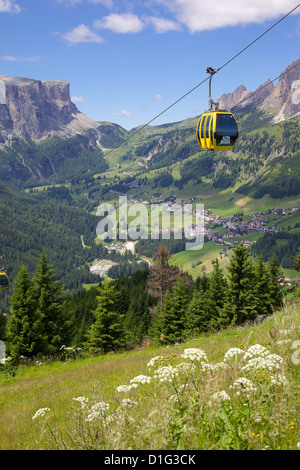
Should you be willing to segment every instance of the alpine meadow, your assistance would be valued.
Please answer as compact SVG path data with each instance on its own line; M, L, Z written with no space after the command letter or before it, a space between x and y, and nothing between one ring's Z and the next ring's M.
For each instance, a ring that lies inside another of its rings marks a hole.
M139 2L133 0L121 5L119 1L47 0L43 14L30 0L0 2L0 22L17 31L21 20L31 33L17 45L9 35L1 61L0 88L0 450L102 450L104 465L200 464L200 451L300 450L300 368L300 61L297 47L284 56L287 45L299 41L299 6L288 0L279 9L278 2L241 2L243 8L228 1L229 19L220 2L186 0ZM191 57L189 47L197 50L203 80L151 118L145 114L177 89ZM189 96L196 90L207 95L205 109ZM143 105L140 96L141 84L154 96ZM254 92L239 82L240 75L254 85ZM134 122L138 113L142 121L128 129L121 122ZM171 70L163 96L164 68ZM106 119L109 108L114 110L115 121ZM81 24L62 34L76 20ZM220 62L219 68L207 67L207 63ZM33 20L41 42L33 35ZM171 66L176 51L176 74ZM28 54L35 42L36 54ZM103 93L103 108L97 100ZM78 102L88 114L77 109ZM179 105L178 116L172 108Z

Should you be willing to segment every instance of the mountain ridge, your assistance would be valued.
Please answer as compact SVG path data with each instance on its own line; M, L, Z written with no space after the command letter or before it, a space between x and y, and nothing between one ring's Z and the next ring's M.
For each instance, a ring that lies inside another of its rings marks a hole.
M63 133L68 135L72 135L87 129L97 129L98 123L92 120L79 111L76 106L71 100L70 95L70 84L64 80L46 81L38 80L22 77L12 77L0 75L0 142L4 143L9 138L14 135L24 139L40 139L54 133Z
M136 132L137 128L127 131L120 126L106 121L98 122L92 120L78 110L70 97L70 84L64 80L44 81L19 77L11 77L0 75L0 181L13 181L46 180L50 183L67 181L88 169L89 175L102 172L115 164L120 164L119 157L111 154L111 150L128 140L131 132L134 136L134 146L126 145L116 153L121 155L121 163L125 162L125 167L133 159L140 158L140 163L155 164L157 168L162 167L172 153L172 161L182 160L202 152L195 138L196 117L174 123L157 126L141 126L141 132ZM299 115L300 67L300 58L283 71L276 85L269 79L252 93L242 84L231 93L227 93L218 98L220 108L230 109L238 116L240 131L240 141L249 129L249 123L255 129L264 125L278 123ZM106 150L110 151L109 157L105 158ZM139 149L140 155L136 153L135 148ZM225 152L230 158L231 152Z
M225 94L217 99L221 108L236 110L240 110L249 107L255 107L269 112L274 114L272 121L275 123L293 117L299 116L300 112L299 105L300 101L298 97L300 90L300 58L290 64L280 75L276 86L269 78L265 83L261 85L253 92L249 91L243 84L231 93Z

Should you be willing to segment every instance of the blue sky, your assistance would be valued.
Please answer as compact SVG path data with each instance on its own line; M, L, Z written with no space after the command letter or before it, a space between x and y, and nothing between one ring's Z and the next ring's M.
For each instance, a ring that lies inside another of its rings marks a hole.
M219 67L268 28L276 21L298 4L297 0L183 0L0 0L0 75L19 76L42 80L67 80L70 84L70 94L78 109L94 120L115 122L128 129L145 124L206 78L206 66ZM269 78L274 79L289 65L299 57L300 33L300 6L296 11L214 77L213 82L213 98L232 91L241 84L253 91ZM207 106L208 87L206 82L152 123L156 125L178 121L200 114Z

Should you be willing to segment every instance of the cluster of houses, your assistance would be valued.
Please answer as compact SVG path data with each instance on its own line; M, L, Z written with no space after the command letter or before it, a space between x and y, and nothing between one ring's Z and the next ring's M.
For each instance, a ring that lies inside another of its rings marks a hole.
M265 212L250 213L247 221L242 221L242 215L239 214L232 217L224 217L215 215L209 210L205 211L205 234L208 240L213 241L219 245L233 245L228 239L242 235L246 235L252 232L263 233L269 233L273 234L284 230L283 227L277 226L273 223L270 223L271 219L269 216L274 215L284 216L298 211L300 208L295 207L289 210L280 208L269 209ZM249 247L252 242L248 240L244 240L244 245ZM219 227L226 230L219 231L215 229Z

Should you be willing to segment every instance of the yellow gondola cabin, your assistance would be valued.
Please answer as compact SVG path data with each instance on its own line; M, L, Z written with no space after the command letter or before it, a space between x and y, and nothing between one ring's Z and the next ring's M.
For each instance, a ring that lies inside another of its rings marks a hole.
M0 289L5 289L7 288L9 283L8 277L5 272L0 272Z
M235 144L238 137L238 126L234 116L230 111L216 110L212 110L203 113L200 118L197 125L197 140L202 149L221 150L231 150Z

